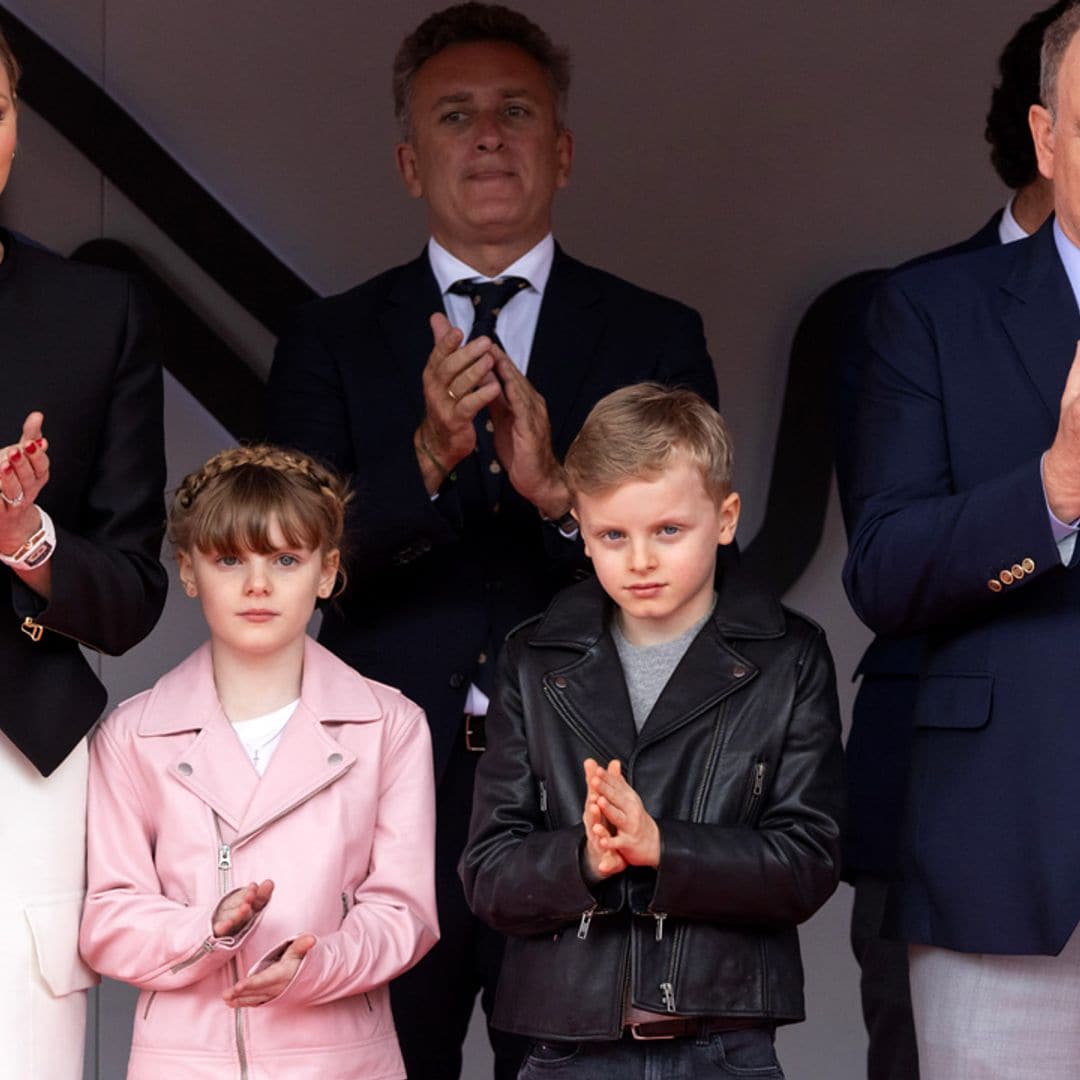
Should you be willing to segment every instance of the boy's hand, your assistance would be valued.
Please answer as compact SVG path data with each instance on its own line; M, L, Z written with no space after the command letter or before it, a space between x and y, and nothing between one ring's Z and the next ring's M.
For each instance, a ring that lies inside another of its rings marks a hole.
M239 980L223 994L223 999L228 1006L235 1008L252 1007L264 1004L281 994L295 975L304 957L317 942L313 934L302 934L288 944L280 958L255 974Z
M611 876L624 870L627 864L625 859L617 851L608 850L601 846L602 840L611 838L612 832L597 803L597 799L591 788L592 775L603 771L594 759L590 758L584 762L587 792L588 792L582 818L586 837L585 858L587 875L591 881L595 882Z
M640 797L623 777L620 762L613 759L606 769L596 767L589 778L590 802L593 798L606 823L611 826L612 834L606 837L597 835L597 844L603 851L618 854L630 865L658 867L660 860L660 833L656 822L646 811Z
M270 901L275 884L269 879L260 884L253 882L226 895L219 903L212 918L212 929L215 937L225 937L240 931L256 913L262 910Z

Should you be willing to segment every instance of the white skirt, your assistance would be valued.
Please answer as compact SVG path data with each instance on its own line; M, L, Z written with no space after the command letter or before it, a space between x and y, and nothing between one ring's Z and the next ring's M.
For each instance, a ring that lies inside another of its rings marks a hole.
M0 1080L82 1080L87 988L98 980L77 954L78 927L85 887L85 818L88 753L84 739L49 778L43 778L4 735L0 734L0 1009Z

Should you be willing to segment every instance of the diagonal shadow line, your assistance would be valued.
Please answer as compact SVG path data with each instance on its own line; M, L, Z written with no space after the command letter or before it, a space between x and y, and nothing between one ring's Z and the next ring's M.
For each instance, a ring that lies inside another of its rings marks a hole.
M318 294L218 202L123 109L91 79L5 7L0 5L5 35L24 69L19 96L74 146L144 214L238 302L275 334L288 310Z

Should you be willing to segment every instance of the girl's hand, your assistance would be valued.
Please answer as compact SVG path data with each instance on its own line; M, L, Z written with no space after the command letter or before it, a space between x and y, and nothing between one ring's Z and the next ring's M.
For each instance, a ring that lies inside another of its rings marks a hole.
M269 878L261 883L251 883L226 895L219 903L212 918L212 929L215 937L219 938L234 935L241 930L255 914L265 908L272 896L274 884Z
M40 515L34 503L49 477L48 441L42 436L43 413L33 412L26 417L19 442L3 448L0 453L0 550L3 554L13 554L40 526Z
M262 1005L282 994L295 975L304 957L316 943L315 935L302 934L288 944L280 958L255 974L239 980L223 994L223 1001L232 1008L251 1007Z

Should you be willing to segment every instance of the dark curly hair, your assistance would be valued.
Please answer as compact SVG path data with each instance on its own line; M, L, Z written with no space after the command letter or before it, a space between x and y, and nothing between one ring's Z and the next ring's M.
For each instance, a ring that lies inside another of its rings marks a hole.
M992 165L1004 183L1011 189L1019 190L1037 178L1038 171L1034 148L1028 122L1030 106L1040 103L1040 68L1043 37L1047 27L1074 4L1077 0L1060 0L1051 6L1034 14L1022 25L1005 47L998 62L1000 81L993 90L990 109L986 119L985 138L990 144Z
M544 30L520 13L501 5L476 2L468 2L451 6L428 17L403 41L394 60L392 83L395 116L403 139L410 136L410 102L414 78L425 62L450 45L484 41L504 42L517 46L538 62L549 78L555 98L557 120L561 128L564 124L570 77L570 60L567 51L554 45Z

